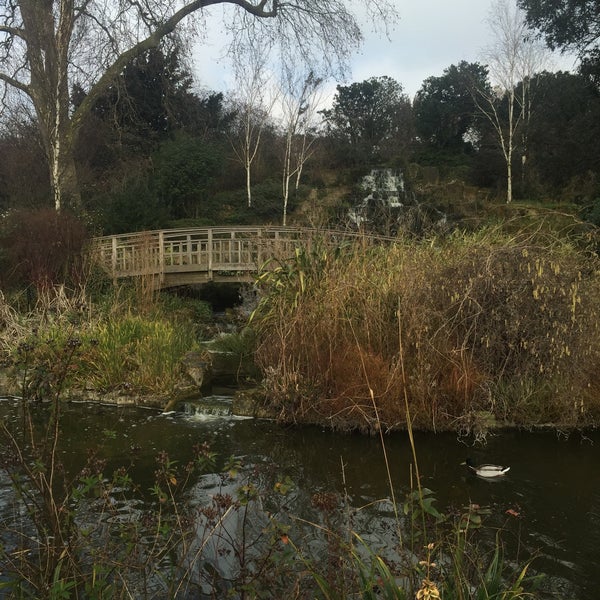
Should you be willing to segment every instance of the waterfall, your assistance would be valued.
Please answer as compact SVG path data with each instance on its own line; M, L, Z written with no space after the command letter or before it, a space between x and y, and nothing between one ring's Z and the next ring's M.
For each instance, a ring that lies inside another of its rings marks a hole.
M382 235L395 236L402 230L413 235L422 235L433 228L437 229L444 228L447 222L446 215L430 204L420 203L413 192L407 191L402 171L386 168L384 169L372 169L370 173L363 177L359 186L361 198L347 213L347 218L351 226L360 229L366 229L370 232Z
M200 419L207 418L232 417L232 398L229 396L221 396L213 395L196 399L192 401L186 401L183 405L184 412L187 417Z
M372 169L370 173L362 178L360 185L361 192L368 194L360 202L348 211L348 217L355 226L360 227L371 222L383 213L388 212L392 209L401 209L406 195L403 175L401 171L396 171L388 169Z

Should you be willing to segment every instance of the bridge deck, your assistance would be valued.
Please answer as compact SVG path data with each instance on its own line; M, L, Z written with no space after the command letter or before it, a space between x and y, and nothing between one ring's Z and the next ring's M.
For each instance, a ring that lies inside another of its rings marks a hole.
M297 247L309 244L314 231L285 227L213 227L207 228L160 230L101 237L94 240L93 248L95 259L114 279L144 275L157 277L159 287L167 287L211 281L226 281L235 282L252 280L255 274L268 267L269 261L275 258L290 258Z

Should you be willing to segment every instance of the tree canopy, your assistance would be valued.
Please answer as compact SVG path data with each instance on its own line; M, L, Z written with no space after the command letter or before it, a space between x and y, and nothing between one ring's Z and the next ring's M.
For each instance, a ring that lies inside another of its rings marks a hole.
M484 90L488 86L487 77L487 68L481 64L462 61L457 65L452 65L445 70L441 76L432 76L426 79L417 94L413 104L417 132L421 139L439 148L463 149L465 143L464 136L474 124L478 111L474 97L478 90Z
M598 0L518 0L517 4L526 14L526 19L529 26L540 31L551 49L569 49L574 50L583 55L598 48L600 37L600 8Z
M563 51L575 51L581 60L580 72L598 85L600 85L600 5L598 0L518 0L518 6L525 11L527 23L530 28L539 31L550 48L554 50L559 49Z
M178 34L189 38L213 5L232 5L228 26L231 33L234 51L243 52L248 39L261 39L266 49L278 44L283 60L290 57L320 64L320 68L328 72L344 68L349 54L361 41L361 31L350 1L339 0L307 0L301 3L285 0L123 0L112 2L101 0L4 0L0 5L0 78L2 99L23 96L34 110L48 163L56 209L65 204L78 204L80 196L74 150L82 125L93 106L134 58L155 47L167 36ZM388 14L395 14L393 3L386 0L368 0L367 5ZM76 81L86 93L85 99L72 111L71 92Z
M346 143L355 162L371 162L379 160L392 141L397 148L399 143L405 143L410 140L412 131L412 113L409 99L403 92L402 85L393 78L382 76L344 86L338 85L331 110L321 111L331 134L341 141Z
M548 191L569 187L574 181L588 179L592 173L600 173L600 93L580 75L562 72L554 73L543 72L537 77L536 86L535 106L530 124L529 136L532 174L537 180L537 185ZM569 195L575 198L579 194L583 195L585 190L582 185L580 190L569 190Z

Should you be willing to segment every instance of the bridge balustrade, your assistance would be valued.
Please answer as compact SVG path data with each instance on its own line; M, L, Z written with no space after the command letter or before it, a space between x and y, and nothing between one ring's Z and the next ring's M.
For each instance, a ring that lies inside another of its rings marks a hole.
M239 281L251 279L253 274L258 272L273 258L285 258L293 255L295 248L307 242L307 232L296 228L268 227L214 227L207 228L162 230L109 236L94 239L93 249L96 260L114 279L143 275L156 276L161 287L209 281Z

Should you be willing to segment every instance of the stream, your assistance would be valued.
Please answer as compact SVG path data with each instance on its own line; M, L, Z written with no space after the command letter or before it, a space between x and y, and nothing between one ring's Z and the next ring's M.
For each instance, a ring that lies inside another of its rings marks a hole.
M442 512L475 504L489 509L491 523L506 530L507 554L519 552L521 557L535 556L531 568L545 576L540 597L567 600L597 600L600 587L600 433L572 433L507 431L488 436L485 444L473 445L471 440L457 438L456 434L414 434L422 485L435 492L435 506ZM270 421L235 417L227 414L228 389L210 399L212 415L192 405L185 411L163 414L147 409L91 404L67 404L63 419L63 459L71 470L81 467L91 440L101 447L101 453L108 461L106 472L125 464L142 489L150 488L155 467L154 457L164 449L172 459L185 463L194 444L208 441L222 462L232 455L241 461L248 473L254 464L274 465L279 477L289 476L297 491L293 497L297 514L310 513L310 496L316 492L335 492L348 498L353 508L362 509L362 534L377 549L391 543L389 530L380 521L389 518L389 503L380 505L374 501L391 497L381 440L358 435L334 433L317 427L282 427ZM395 433L384 438L396 500L401 503L414 486L414 470L411 446L406 433ZM473 475L462 464L468 455L477 463L490 462L511 466L509 474L497 481L485 481ZM14 419L17 399L0 399L0 419ZM5 481L0 484L0 513L10 492ZM203 494L210 495L210 473L198 485ZM132 448L137 448L132 461Z

